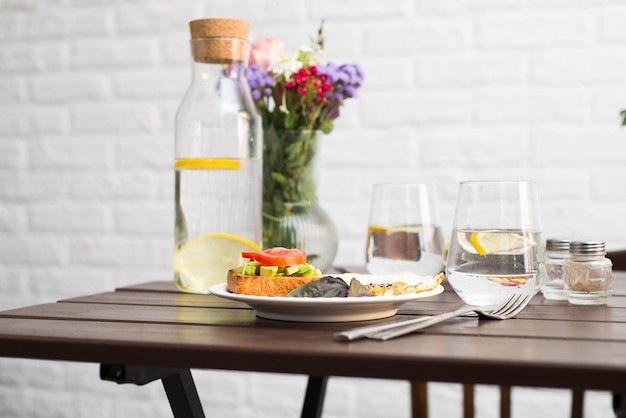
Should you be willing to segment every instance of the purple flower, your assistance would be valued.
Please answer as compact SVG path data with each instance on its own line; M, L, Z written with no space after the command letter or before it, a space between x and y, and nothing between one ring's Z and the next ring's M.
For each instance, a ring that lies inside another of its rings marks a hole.
M326 65L318 65L318 72L321 74L326 74L328 77L328 82L333 85L339 81L340 73L339 67L333 63L329 63Z
M326 74L328 77L328 82L333 85L333 89L325 93L325 97L333 104L341 105L346 98L351 98L356 97L358 88L360 87L364 77L362 69L356 64L346 64L339 66L333 63L329 63L326 65L319 65L318 70L320 74Z
M259 100L263 97L268 97L272 95L272 88L274 84L274 79L265 69L255 64L253 64L248 67L247 76L248 83L251 89L252 95L255 101Z

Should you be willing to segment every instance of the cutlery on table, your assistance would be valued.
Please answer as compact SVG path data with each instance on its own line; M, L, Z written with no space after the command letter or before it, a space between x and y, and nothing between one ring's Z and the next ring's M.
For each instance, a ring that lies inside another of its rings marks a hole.
M421 317L405 321L356 328L351 330L335 333L334 338L339 341L351 341L363 338L367 338L381 340L387 340L429 327L471 312L474 312L485 318L498 319L502 320L512 318L518 314L528 305L534 294L516 294L511 296L500 305L496 306L488 306L482 307L466 305L454 311L434 316L429 316Z

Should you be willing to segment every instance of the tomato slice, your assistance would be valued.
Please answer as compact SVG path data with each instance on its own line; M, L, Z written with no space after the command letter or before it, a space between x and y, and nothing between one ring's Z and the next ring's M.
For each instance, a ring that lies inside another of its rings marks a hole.
M307 262L307 255L303 250L297 249L289 249L281 247L272 247L259 252L242 252L242 257L252 259L265 265L280 266L289 266L297 264L303 264Z

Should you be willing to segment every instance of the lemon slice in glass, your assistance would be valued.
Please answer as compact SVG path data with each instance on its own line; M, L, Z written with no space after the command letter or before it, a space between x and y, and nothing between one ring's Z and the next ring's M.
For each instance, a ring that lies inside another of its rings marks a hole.
M415 233L419 233L423 230L422 226L416 225L391 225L387 226L379 225L371 225L367 227L369 233L382 233L389 234L397 232Z
M371 225L369 226L368 227L368 232L371 233L387 233L389 232L389 228L384 226L377 226Z
M473 247L479 255L484 255L502 253L513 253L518 252L529 246L533 246L537 244L520 233L495 231L484 231L482 232L473 232L470 237L470 241Z
M240 254L244 251L261 251L261 246L247 239L235 235L223 233L214 233L201 236L192 240L176 251L174 255L174 271L176 284L182 290L193 293L208 293L210 287L226 281L228 269L236 268L244 262Z

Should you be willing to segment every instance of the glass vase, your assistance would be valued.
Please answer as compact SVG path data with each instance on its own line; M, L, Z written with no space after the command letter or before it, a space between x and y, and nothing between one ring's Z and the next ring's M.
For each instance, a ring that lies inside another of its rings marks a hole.
M323 133L319 131L295 130L277 130L273 128L265 128L264 133L263 158L263 248L277 247L300 248L307 253L309 262L324 272L331 266L336 254L338 245L337 230L332 220L325 210L319 206L316 196L318 153Z

